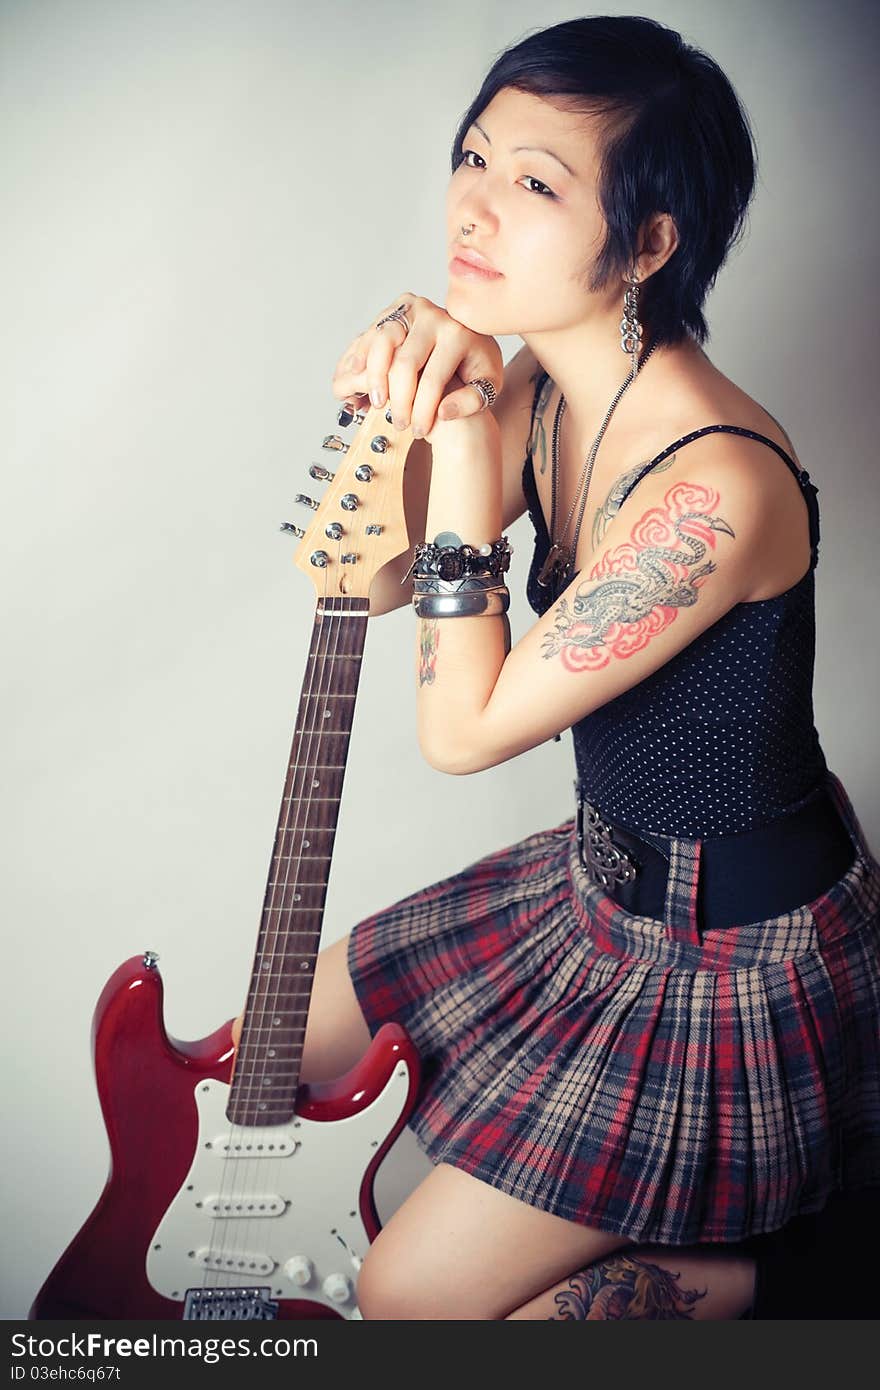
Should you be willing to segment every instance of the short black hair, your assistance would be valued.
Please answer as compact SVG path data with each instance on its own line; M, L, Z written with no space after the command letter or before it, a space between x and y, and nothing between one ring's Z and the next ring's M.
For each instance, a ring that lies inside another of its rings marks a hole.
M729 250L741 235L756 178L757 154L748 116L726 75L709 55L686 42L677 31L642 16L590 16L562 22L532 33L499 54L460 123L452 148L453 173L463 159L462 141L473 122L502 88L512 88L545 98L567 109L600 117L600 170L597 194L608 227L605 242L591 271L590 290L604 289L612 275L626 274L634 262L640 225L654 212L667 211L675 221L680 242L668 260L639 290L639 316L656 345L679 342L689 334L701 344L709 335L702 305Z

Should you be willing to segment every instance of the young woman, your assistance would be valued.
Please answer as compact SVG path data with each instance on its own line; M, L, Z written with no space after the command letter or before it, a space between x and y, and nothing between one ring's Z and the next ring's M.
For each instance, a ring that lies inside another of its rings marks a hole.
M794 1290L790 1254L816 1258L865 1227L871 1185L880 1179L880 1075L878 1045L880 871L841 782L828 768L813 722L814 578L819 533L816 492L781 424L715 367L705 352L704 298L742 226L755 178L748 118L718 65L671 30L644 18L598 17L567 22L528 36L495 62L456 134L447 202L448 290L445 309L414 293L401 293L343 353L333 383L338 398L389 408L397 430L412 430L406 498L410 535L427 539L378 575L370 602L376 614L411 600L416 610L419 744L432 766L458 775L492 767L571 728L579 783L577 813L371 916L320 955L307 1028L303 1080L327 1080L354 1065L383 1021L403 1022L422 1056L424 1081L411 1127L435 1166L371 1245L358 1281L365 1318L728 1318L828 1313L827 1288L811 1310L805 1277ZM527 507L537 533L527 592L538 619L511 650L504 532ZM525 345L505 368L495 338L516 333Z

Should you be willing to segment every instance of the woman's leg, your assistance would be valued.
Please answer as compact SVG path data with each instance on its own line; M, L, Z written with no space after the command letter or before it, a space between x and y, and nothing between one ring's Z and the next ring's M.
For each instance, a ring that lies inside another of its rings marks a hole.
M440 1162L399 1206L368 1249L358 1277L357 1295L359 1310L365 1319L400 1320L501 1320L571 1270L632 1243L623 1237L589 1228L530 1205L457 1168Z
M737 1319L751 1306L755 1263L736 1248L648 1246L544 1212L453 1166L441 1162L399 1207L368 1250L358 1278L358 1306L365 1319L405 1320L472 1319Z
M317 1083L332 1080L350 1070L368 1050L371 1042L371 1035L357 999L347 965L348 934L332 944L320 950L316 959L315 972L308 1012L300 1080L306 1083ZM243 1017L241 1013L233 1022L231 1029L233 1044L238 1047Z
M582 1268L506 1315L510 1319L581 1320L730 1320L742 1318L752 1306L755 1283L755 1260L738 1251L700 1247L636 1246L630 1250L618 1252Z

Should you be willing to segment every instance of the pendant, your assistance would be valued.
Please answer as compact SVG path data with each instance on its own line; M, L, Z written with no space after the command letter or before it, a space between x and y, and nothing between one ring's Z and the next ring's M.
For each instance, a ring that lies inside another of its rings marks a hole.
M567 571L569 564L569 553L568 548L563 542L554 542L551 547L537 577L537 583L542 587L547 587L554 582L559 575Z

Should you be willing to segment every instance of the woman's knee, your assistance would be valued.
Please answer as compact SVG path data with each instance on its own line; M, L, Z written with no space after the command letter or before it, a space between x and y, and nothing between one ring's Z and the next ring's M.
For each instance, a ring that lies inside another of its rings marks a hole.
M371 1036L352 983L347 963L349 935L320 950L316 959L315 974L309 1004L300 1078L304 1082L320 1082L332 1080L346 1072L357 1063L370 1046ZM232 1043L238 1049L244 1014L244 1010L231 1024Z

